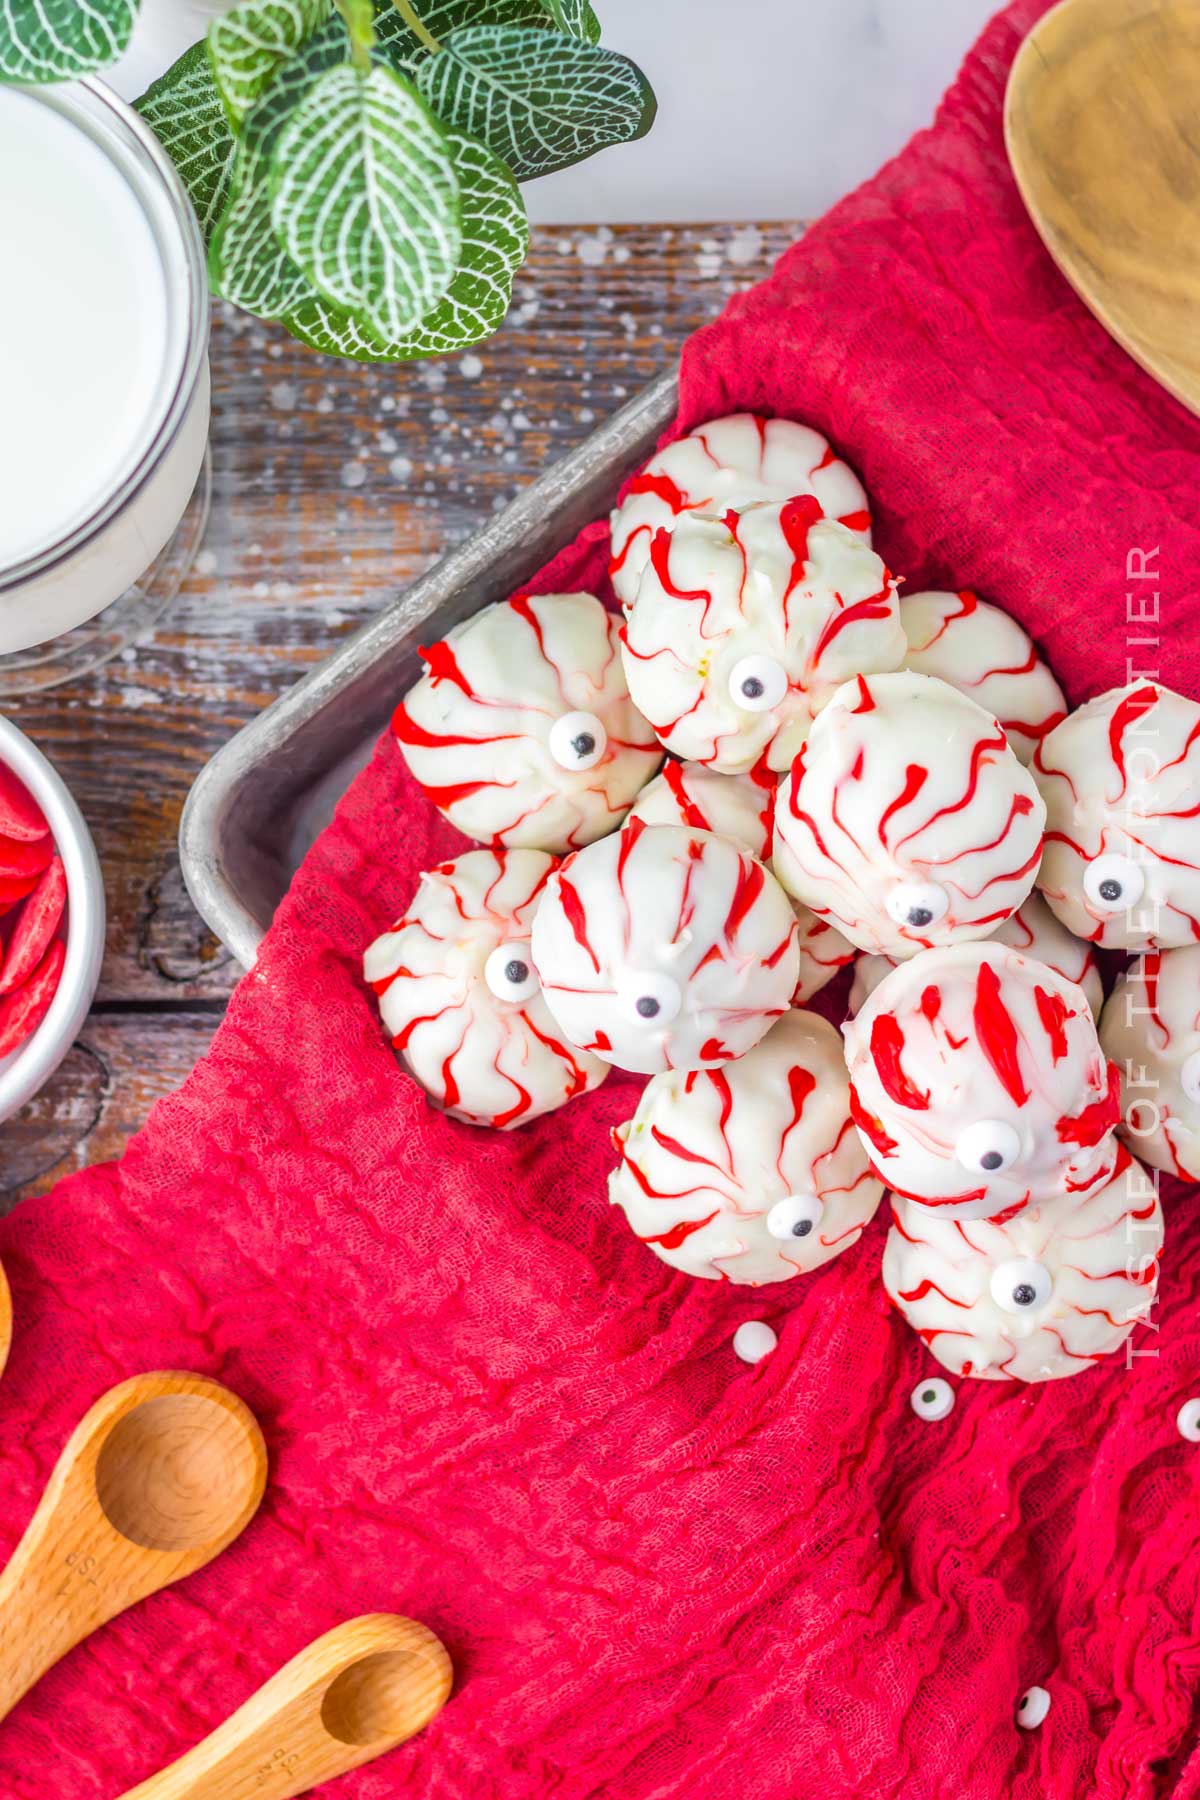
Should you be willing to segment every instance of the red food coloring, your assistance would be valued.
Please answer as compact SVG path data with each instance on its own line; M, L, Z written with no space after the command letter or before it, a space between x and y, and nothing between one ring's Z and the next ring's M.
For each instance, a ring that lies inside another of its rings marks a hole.
M687 793L684 783L682 763L669 759L664 765L663 774L668 787L678 806L683 822L694 829L711 830L710 821Z
M67 896L66 876L61 859L56 854L38 879L15 922L6 952L0 962L0 995L12 993L30 977L45 954L57 930L65 908Z
M639 1241L649 1245L658 1245L666 1249L679 1249L688 1237L701 1229L718 1217L719 1207L703 1219L692 1221L682 1221L660 1234L640 1237Z
M1104 1095L1092 1103L1076 1116L1059 1118L1055 1132L1061 1142L1088 1148L1098 1146L1118 1122L1120 1117L1120 1077L1116 1065L1110 1062L1107 1066L1107 1087Z
M920 792L928 779L928 770L921 765L911 764L906 767L904 783L898 795L885 809L879 821L878 834L882 843L887 846L887 826L894 815L912 802Z
M1109 724L1109 744L1112 760L1120 775L1123 790L1126 784L1126 769L1123 737L1129 726L1153 707L1158 699L1157 691L1152 685L1137 689L1123 698L1115 709Z
M919 1003L919 1009L922 1015L932 1025L936 1020L940 1011L941 1003L941 997L939 989L934 985L930 985L923 990Z
M896 1141L888 1135L881 1121L863 1107L852 1084L849 1091L849 1108L851 1116L856 1126L869 1142L877 1155L885 1158L893 1154L898 1147Z
M916 1288L907 1291L899 1290L899 1299L909 1303L919 1301L931 1292L935 1292L950 1305L966 1309L969 1303L956 1299L947 1293L932 1279L926 1277Z
M870 515L867 510L863 509L839 516L838 522L850 530L859 531L865 531L870 525Z
M999 977L991 964L983 962L978 972L973 1013L975 1032L985 1056L1009 1097L1018 1105L1024 1105L1030 1096L1021 1075L1019 1064L1019 1039L1015 1025L1001 997Z
M400 702L394 710L391 723L392 733L400 744L420 748L441 748L467 745L480 746L502 741L509 741L518 734L495 734L481 738L457 734L446 734L433 732L412 718L404 703Z
M430 680L434 685L443 680L449 681L461 690L468 699L478 698L458 665L454 652L447 642L440 641L428 647L419 647L418 653L425 663Z
M588 938L586 913L577 889L567 878L559 875L559 894L563 910L577 943L586 951L596 974L600 972L599 961ZM600 1036L597 1032L597 1042Z
M1038 1016L1050 1042L1052 1060L1055 1065L1068 1055L1066 1023L1074 1014L1060 994L1048 991L1039 986L1035 990L1035 994Z
M630 482L627 492L630 496L640 494L652 494L669 507L673 514L677 515L689 509L689 499L667 474L643 471Z
M880 1082L885 1092L894 1103L911 1110L928 1110L931 1094L919 1089L903 1070L901 1060L905 1045L904 1033L894 1015L883 1013L873 1021L870 1040L870 1050Z
M730 908L725 923L725 936L730 940L734 938L739 927L759 897L765 885L765 871L760 862L744 856L740 862L738 878Z
M671 578L669 566L671 539L671 532L663 526L655 532L651 542L651 564L657 578L665 593L672 598L681 600L711 602L711 595L707 589L687 590L677 588Z

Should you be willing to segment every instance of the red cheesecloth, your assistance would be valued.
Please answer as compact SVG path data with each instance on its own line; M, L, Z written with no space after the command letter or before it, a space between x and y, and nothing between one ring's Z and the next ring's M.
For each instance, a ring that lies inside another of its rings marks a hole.
M1200 1388L1197 1191L1169 1183L1164 1283L1138 1357L1040 1388L963 1381L948 1419L922 1423L908 1395L934 1362L887 1305L879 1278L883 1212L857 1247L815 1275L758 1291L690 1280L661 1264L608 1209L609 1128L631 1113L639 1084L618 1074L595 1094L512 1134L486 1133L440 1117L396 1066L359 973L362 948L402 910L420 870L462 845L418 794L387 740L309 857L206 1059L133 1142L121 1164L76 1175L3 1223L0 1252L13 1282L17 1329L1 1396L0 1554L15 1545L69 1431L104 1388L143 1369L196 1368L232 1385L264 1422L272 1471L264 1512L214 1565L105 1628L51 1673L0 1728L2 1800L106 1800L188 1748L308 1640L340 1620L375 1608L411 1612L442 1634L459 1671L455 1696L421 1739L324 1791L361 1800L803 1800L845 1795L984 1800L1199 1794L1200 1450L1177 1435L1175 1411ZM1199 696L1200 427L1113 344L1058 276L1022 210L1002 152L1001 91L1018 39L1042 7L1024 0L989 27L929 133L811 231L772 276L689 342L683 360L681 426L747 407L810 420L862 474L874 504L880 550L910 585L970 585L1009 608L1042 642L1073 703L1144 670ZM540 578L543 592L602 584L607 532L594 526ZM779 1329L779 1349L753 1369L731 1353L735 1325L752 1317ZM1126 618L1126 592L1161 589L1162 646ZM1053 1695L1046 1723L1025 1734L1013 1722L1021 1690L1036 1681ZM1126 579L1139 551L1161 579Z

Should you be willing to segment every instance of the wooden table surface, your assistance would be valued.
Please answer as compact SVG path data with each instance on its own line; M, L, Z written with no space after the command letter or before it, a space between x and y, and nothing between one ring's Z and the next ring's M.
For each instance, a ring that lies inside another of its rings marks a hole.
M58 764L90 822L104 870L109 914L106 959L95 1005L78 1042L40 1096L0 1130L0 1212L76 1169L117 1156L159 1097L173 1090L205 1051L241 971L193 910L182 883L175 840L185 795L204 763L223 742L445 551L451 549L672 360L686 334L715 314L733 291L761 277L801 228L772 226L541 228L516 286L513 310L498 336L464 356L388 369L317 357L276 328L218 308L212 341L214 502L205 545L192 577L152 638L90 679L6 709Z

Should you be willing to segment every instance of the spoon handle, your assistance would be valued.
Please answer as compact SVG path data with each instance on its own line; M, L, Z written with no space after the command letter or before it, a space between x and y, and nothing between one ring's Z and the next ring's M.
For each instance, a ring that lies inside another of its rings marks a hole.
M287 1800L378 1757L420 1731L446 1703L453 1677L450 1659L438 1638L420 1623L394 1615L367 1615L337 1627L302 1650L206 1739L167 1768L130 1790L121 1800L261 1800Z

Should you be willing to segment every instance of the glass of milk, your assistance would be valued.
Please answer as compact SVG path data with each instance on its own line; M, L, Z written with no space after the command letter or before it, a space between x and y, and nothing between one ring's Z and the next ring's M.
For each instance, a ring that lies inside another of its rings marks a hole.
M169 159L137 114L96 79L34 88L0 85L0 232L6 278L0 283L0 697L45 688L94 668L151 625L176 591L192 563L207 516L209 397L207 350L209 314L204 247L192 209Z

